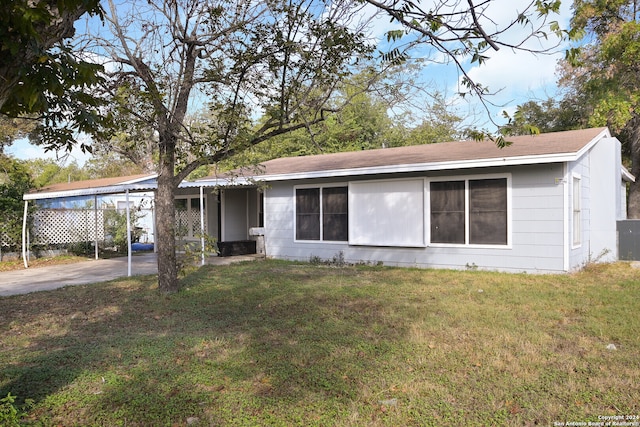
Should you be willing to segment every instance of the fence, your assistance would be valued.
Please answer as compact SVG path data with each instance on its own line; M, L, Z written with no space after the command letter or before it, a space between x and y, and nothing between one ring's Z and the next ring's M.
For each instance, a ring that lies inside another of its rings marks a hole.
M97 209L91 207L79 208L53 208L39 209L32 213L32 226L30 230L28 242L30 248L36 250L65 248L75 253L82 253L91 254L95 249L95 242L97 242L100 249L109 249L121 252L126 249L126 215L124 209L118 209L112 205L107 204ZM152 222L153 216L152 209L132 208L131 234L135 242L143 236L143 241L148 241L148 234L152 234Z
M35 211L33 216L34 232L31 243L37 245L58 245L81 242L94 241L103 241L105 238L104 215L104 209L48 209Z

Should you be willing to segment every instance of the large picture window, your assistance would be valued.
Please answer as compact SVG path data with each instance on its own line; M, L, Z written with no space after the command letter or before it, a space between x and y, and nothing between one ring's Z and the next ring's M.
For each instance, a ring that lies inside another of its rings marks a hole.
M508 245L508 191L507 178L491 178L489 179L475 179L444 181L435 181L430 183L431 233L431 242L448 244L495 245Z
M348 241L348 194L347 187L322 187L320 188L299 188L295 189L296 221L296 240Z
M349 233L349 244L356 245L400 247L425 247L425 181L422 177L417 179L401 179L351 182L349 189L350 216Z

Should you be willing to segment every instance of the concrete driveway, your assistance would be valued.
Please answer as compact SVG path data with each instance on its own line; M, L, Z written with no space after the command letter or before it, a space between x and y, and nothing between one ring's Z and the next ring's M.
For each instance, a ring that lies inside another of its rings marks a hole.
M55 289L67 286L101 282L127 276L127 257L84 261L76 263L25 269L0 273L0 297ZM155 253L135 255L132 258L132 275L138 275L157 274L157 259ZM209 258L208 263L215 264L223 264L256 259L256 255L248 255L244 256L222 257Z

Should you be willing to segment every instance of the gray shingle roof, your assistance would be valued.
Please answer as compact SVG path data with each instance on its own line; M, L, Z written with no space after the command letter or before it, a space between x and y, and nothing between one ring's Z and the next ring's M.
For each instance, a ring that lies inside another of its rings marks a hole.
M265 176L300 174L318 172L334 171L409 165L467 162L495 159L542 158L552 156L577 154L599 135L606 132L607 128L595 128L591 129L579 130L506 138L512 144L504 148L499 148L493 141L460 141L390 148L295 157L279 158L261 163L257 172L254 168L247 169L242 175L261 175Z

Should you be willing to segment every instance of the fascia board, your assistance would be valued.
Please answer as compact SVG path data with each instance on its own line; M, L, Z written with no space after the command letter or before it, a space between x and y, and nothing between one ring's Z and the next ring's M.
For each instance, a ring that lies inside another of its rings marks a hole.
M151 177L134 180L131 183L99 187L49 192L31 193L23 195L23 200L34 200L69 197L86 196L124 193L128 190L132 192L153 191L157 190L157 181L153 181L148 183L134 183L136 182L149 180ZM220 186L249 185L249 180L243 179L241 180L221 180L190 182L182 182L178 187L182 188L215 187Z
M575 154L576 160L580 158L588 152L595 145L602 139L612 139L611 135L608 129L609 128L605 128L597 135L577 152Z
M158 174L151 174L146 176L131 180L120 183L120 185L137 184L143 182L152 180L156 180L158 176Z
M61 191L36 193L31 193L23 195L23 200L34 200L71 197L84 196L125 193L127 190L135 192L154 191L158 188L155 182L153 185L145 184L133 184L110 186L100 187L81 189Z
M252 185L253 183L251 178L241 177L243 178L235 178L229 179L225 178L207 179L202 179L197 181L183 182L179 185L179 188L187 188L210 187L226 187L239 186Z
M420 172L453 170L479 168L502 166L513 166L538 164L561 163L575 161L578 157L576 153L563 153L565 154L539 155L533 156L496 158L479 160L455 161L445 162L382 166L363 168L357 168L333 170L304 172L287 174L255 176L255 179L268 182L273 181L281 181L335 177L397 173Z

